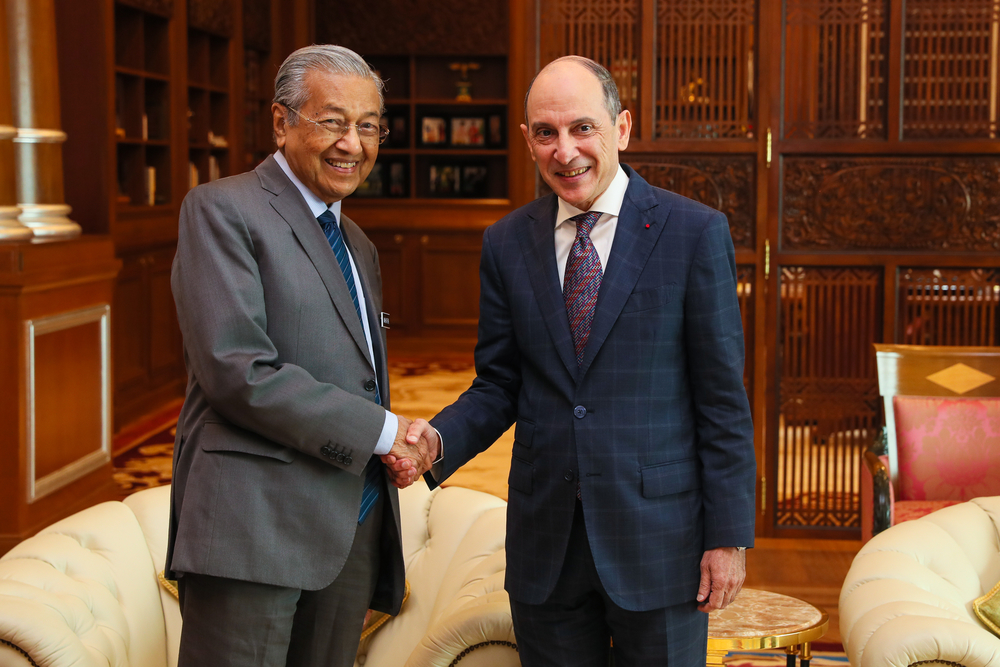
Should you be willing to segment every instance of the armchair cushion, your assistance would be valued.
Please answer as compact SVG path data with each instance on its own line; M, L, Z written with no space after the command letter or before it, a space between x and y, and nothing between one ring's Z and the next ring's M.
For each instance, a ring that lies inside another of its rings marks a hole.
M893 400L896 427L899 485L896 501L954 500L965 501L976 497L1000 495L1000 407L1000 398L909 397L896 395ZM897 507L896 523L902 520Z
M1000 581L989 592L976 599L973 604L973 608L976 614L986 627L1000 638Z

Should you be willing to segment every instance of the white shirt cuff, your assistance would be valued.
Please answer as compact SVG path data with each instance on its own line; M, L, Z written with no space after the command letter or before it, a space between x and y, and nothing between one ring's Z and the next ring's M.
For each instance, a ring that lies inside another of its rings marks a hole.
M396 435L398 431L398 419L396 415L386 410L385 415L385 419L382 431L373 453L375 455L382 456L389 453L395 440Z

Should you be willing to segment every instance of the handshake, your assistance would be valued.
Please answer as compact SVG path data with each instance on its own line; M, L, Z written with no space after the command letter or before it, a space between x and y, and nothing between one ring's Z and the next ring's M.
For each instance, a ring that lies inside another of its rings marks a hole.
M411 420L398 415L399 427L391 451L380 458L386 466L393 485L401 489L411 485L420 475L429 470L440 454L440 438L432 426L424 419Z

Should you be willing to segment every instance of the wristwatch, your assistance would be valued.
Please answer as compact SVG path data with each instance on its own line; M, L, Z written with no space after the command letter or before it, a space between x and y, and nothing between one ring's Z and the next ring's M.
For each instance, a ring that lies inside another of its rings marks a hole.
M738 552L744 552L747 548L748 547L742 546L737 546L736 548Z

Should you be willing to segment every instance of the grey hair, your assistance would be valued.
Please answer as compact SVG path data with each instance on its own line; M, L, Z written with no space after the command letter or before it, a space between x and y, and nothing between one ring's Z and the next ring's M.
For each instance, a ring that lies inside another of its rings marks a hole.
M577 63L585 67L592 72L601 84L605 107L609 114L612 121L616 120L622 111L622 107L617 86L610 72L601 64L591 59L580 56L572 55L560 58L552 62L557 62L561 60L569 60ZM525 122L528 123L527 105L531 90L536 79L549 66L547 65L530 81L524 100L524 112Z
M299 111L309 98L305 83L306 74L315 70L336 74L368 78L374 83L379 96L380 114L384 114L384 82L369 64L355 52L345 47L328 44L321 44L300 48L287 57L278 70L274 85L274 102ZM286 121L291 127L298 123L297 114L288 114Z

